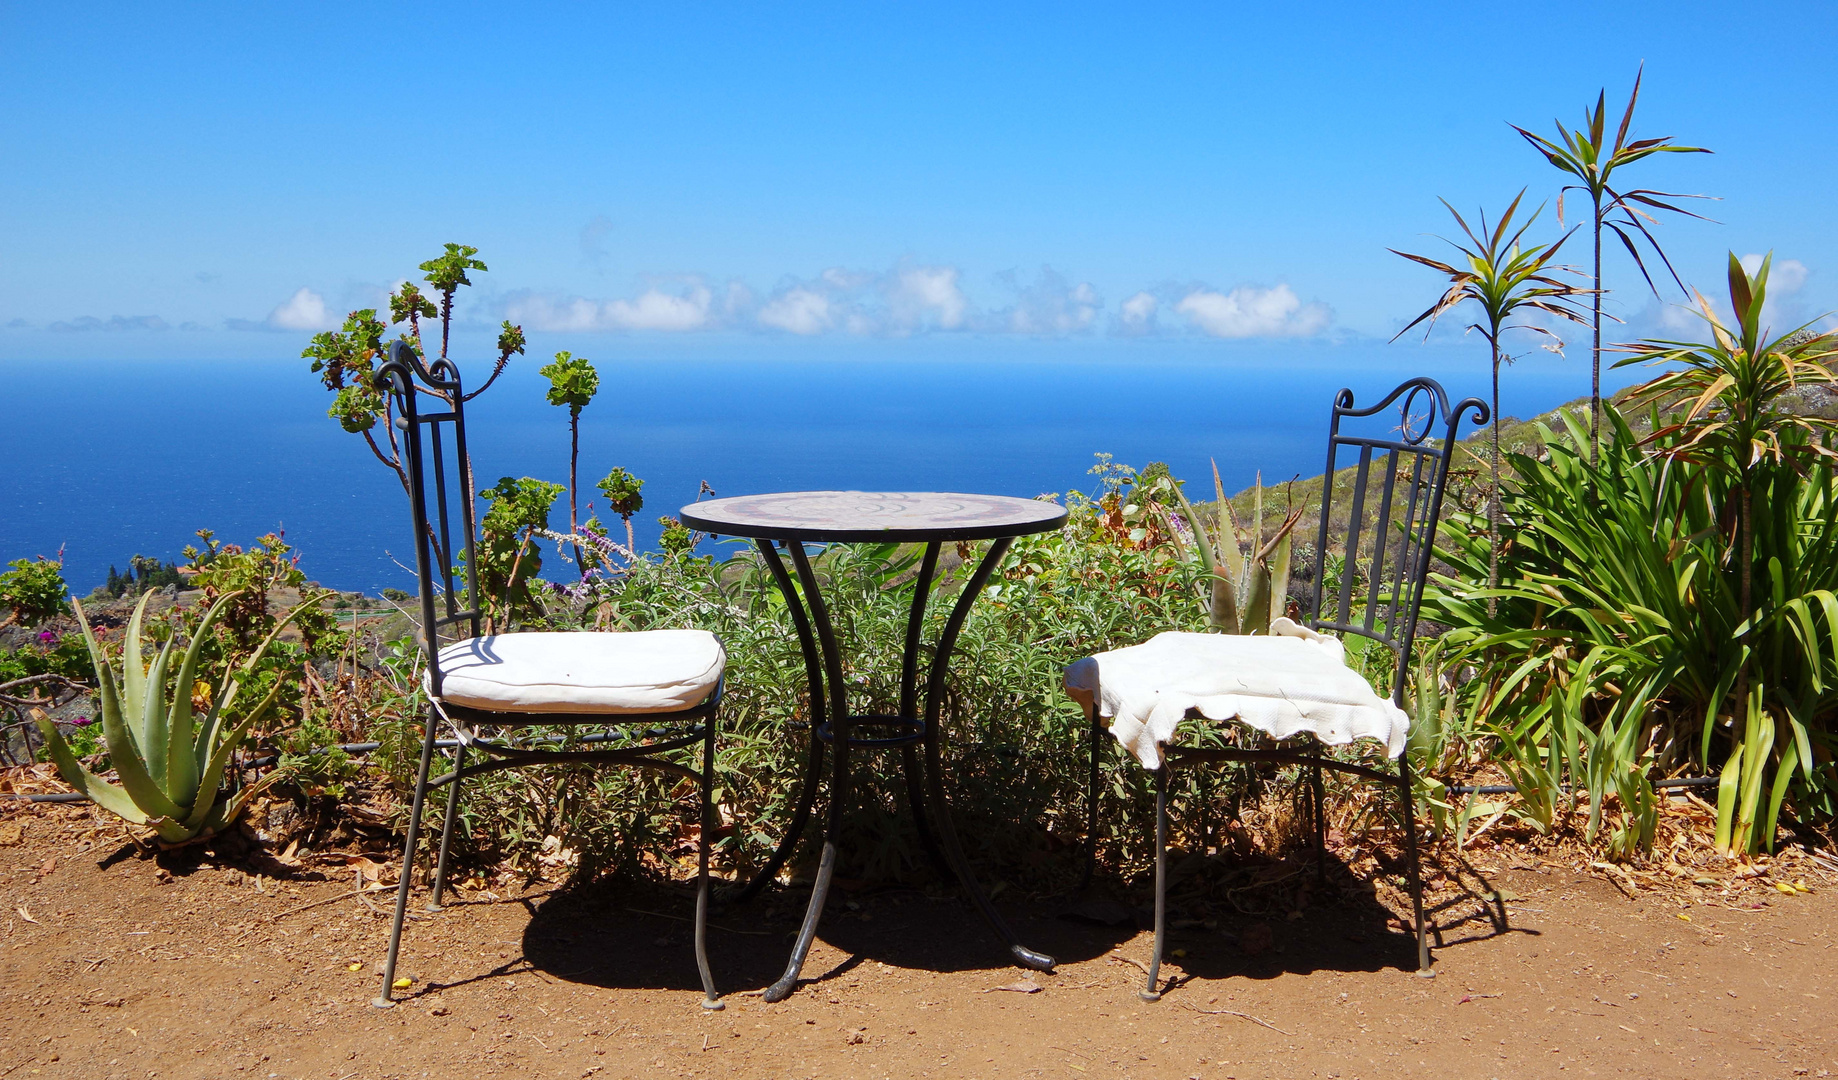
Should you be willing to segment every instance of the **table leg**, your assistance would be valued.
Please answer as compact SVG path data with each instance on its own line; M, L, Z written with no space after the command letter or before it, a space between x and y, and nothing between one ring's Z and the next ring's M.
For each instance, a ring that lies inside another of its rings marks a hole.
M899 713L902 717L917 717L918 689L918 665L925 612L934 578L941 545L937 540L927 544L918 575L915 581L902 660L902 677ZM902 761L906 782L908 803L921 844L939 873L950 874L951 868L940 847L927 815L923 765L917 747L910 743L902 747Z
M795 849L809 820L821 779L824 753L822 740L818 737L817 728L825 716L823 674L818 650L805 609L773 541L760 538L756 544L786 602L797 632L805 664L810 698L810 746L801 789L791 819L776 849L759 872L726 902L737 904L748 901L773 880Z
M963 888L1007 947L1017 963L1026 969L1052 971L1056 960L1024 946L995 908L972 873L951 820L943 783L941 715L950 657L971 605L1012 544L1010 537L993 540L990 549L965 586L939 639L928 683L923 738L931 816L939 834L946 857Z
M766 989L763 1000L770 1003L784 1000L795 989L827 901L849 789L850 740L852 727L847 707L841 659L823 600L802 544L793 540L788 545L822 650L825 670L829 678L828 700L833 751L833 770L822 855L804 918L786 969L779 980ZM813 713L813 738L817 737L817 713Z

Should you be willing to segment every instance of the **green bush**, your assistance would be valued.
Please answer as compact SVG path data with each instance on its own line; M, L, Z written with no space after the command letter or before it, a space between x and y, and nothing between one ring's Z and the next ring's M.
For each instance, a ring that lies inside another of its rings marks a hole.
M35 625L67 610L65 599L69 592L61 573L63 561L41 557L35 560L17 559L8 563L9 570L0 574L0 609L8 611L8 620L27 626Z

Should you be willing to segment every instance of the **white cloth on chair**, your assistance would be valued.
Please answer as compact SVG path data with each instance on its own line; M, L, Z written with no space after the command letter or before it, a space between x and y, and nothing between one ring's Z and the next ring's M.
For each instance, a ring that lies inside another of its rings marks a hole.
M1114 718L1109 731L1150 770L1161 767L1160 747L1170 741L1189 708L1212 720L1235 719L1280 739L1309 731L1329 745L1342 745L1363 737L1383 742L1392 758L1404 750L1410 720L1401 708L1376 693L1366 679L1346 666L1344 645L1336 638L1319 634L1283 617L1272 621L1270 636L1164 632L1145 643L1084 658L1065 669L1064 687L1081 704L1097 703L1099 716Z
M442 676L441 699L448 703L494 712L625 714L661 713L690 708L709 697L725 669L725 653L717 637L703 630L667 629L636 632L520 632L465 639L442 648L438 654Z

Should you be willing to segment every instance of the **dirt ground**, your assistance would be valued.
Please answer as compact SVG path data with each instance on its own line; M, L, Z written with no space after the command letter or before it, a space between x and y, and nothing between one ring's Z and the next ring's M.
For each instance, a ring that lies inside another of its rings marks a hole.
M0 807L0 1078L355 1078L443 1076L1000 1077L1751 1077L1827 1076L1838 1067L1832 923L1838 890L1819 879L1810 894L1644 892L1524 854L1479 856L1468 879L1485 886L1438 898L1437 978L1418 978L1410 941L1386 906L1352 891L1281 919L1187 919L1166 972L1183 980L1157 1004L1137 1000L1152 939L1137 928L1066 917L1072 900L1001 900L1025 941L1060 958L1057 973L1033 977L1013 968L969 907L950 895L867 887L838 895L796 995L773 1006L753 994L781 970L803 896L794 889L716 918L710 953L728 1008L707 1014L699 1006L684 896L609 884L562 893L542 884L517 897L478 892L408 928L401 971L415 980L397 1009L373 1009L390 893L354 894L365 865L269 866L269 873L139 852L84 807L18 807Z

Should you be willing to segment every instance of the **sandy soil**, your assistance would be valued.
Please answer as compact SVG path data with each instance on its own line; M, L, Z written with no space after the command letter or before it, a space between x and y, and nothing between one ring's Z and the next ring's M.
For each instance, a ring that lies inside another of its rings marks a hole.
M1496 855L1475 867L1494 901L1448 891L1438 902L1437 978L1417 978L1411 944L1386 906L1351 886L1287 919L1197 918L1175 935L1171 973L1185 980L1156 1005L1136 1000L1151 939L1131 922L1117 928L1067 917L1067 899L1005 903L1023 938L1061 958L1056 974L1031 977L1011 967L972 911L952 896L867 887L838 896L796 996L773 1006L752 995L781 969L802 896L796 889L716 919L711 952L728 1009L706 1014L699 1006L683 895L611 885L510 897L479 893L410 925L401 969L415 981L395 1010L373 1009L389 894L351 895L365 867L333 863L267 872L136 851L83 807L0 808L0 1077L316 1078L471 1076L971 1077L1826 1076L1838 1068L1832 924L1838 888L1789 897L1756 891L1690 903L1675 893L1634 892L1529 856Z

